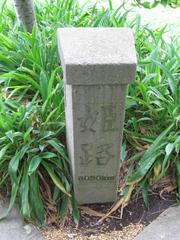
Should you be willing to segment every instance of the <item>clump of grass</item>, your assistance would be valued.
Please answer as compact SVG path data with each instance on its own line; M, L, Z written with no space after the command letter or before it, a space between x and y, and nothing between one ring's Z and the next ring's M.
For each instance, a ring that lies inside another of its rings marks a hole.
M67 156L65 145L64 101L63 85L62 78L62 71L59 62L56 49L56 34L55 29L50 29L46 28L38 29L34 28L32 34L24 31L23 27L13 26L14 22L9 17L6 13L10 11L4 4L1 17L7 29L0 34L0 89L1 89L0 102L0 189L7 189L11 188L9 209L2 218L7 215L11 209L16 199L18 199L21 214L26 220L36 219L42 224L50 220L52 215L56 215L56 219L64 217L68 211L70 205L73 204L73 214L76 221L80 218L77 210L76 202L73 196L72 183L69 167L69 160Z
M126 114L124 134L125 139L122 149L121 160L124 161L127 159L129 163L129 170L128 174L125 178L125 182L122 196L112 207L109 212L102 217L100 221L104 219L121 207L123 214L123 208L127 206L135 190L137 190L142 193L143 199L147 208L149 205L148 189L154 184L159 182L164 177L168 176L170 169L173 173L172 177L176 179L177 187L177 195L180 196L180 160L179 156L180 150L180 92L179 65L180 61L179 56L180 51L178 38L175 37L167 42L163 39L166 27L152 31L147 27L141 27L139 17L132 24L134 29L136 38L136 46L138 61L136 80L135 84L129 86L129 91L126 103ZM129 155L131 155L129 159L125 158Z
M131 158L139 163L136 171L131 173L127 180L127 185L135 187L138 183L142 191L145 204L148 206L148 190L151 178L152 179L157 182L168 173L168 169L173 165L176 170L177 177L179 180L179 162L180 138L180 130L179 126L180 114L180 100L179 57L180 48L178 39L176 37L167 44L163 37L166 28L158 29L154 32L147 28L136 29L137 46L138 62L137 77L135 86L129 86L129 94L127 104L130 103L130 111L127 111L127 119L125 133L128 142L138 150L143 152L141 154Z
M57 55L56 32L58 27L74 26L79 27L118 27L129 26L134 30L138 61L136 83L130 87L127 99L125 129L125 138L123 147L124 157L128 151L132 156L129 160L135 167L129 169L124 195L112 210L116 210L117 207L124 206L128 203L134 189L137 185L142 192L145 204L148 205L148 188L152 179L158 181L167 174L169 168L173 166L176 170L177 184L180 193L180 165L178 156L180 147L179 112L180 100L179 83L179 46L178 39L174 39L168 43L163 38L165 28L153 30L141 26L140 19L136 18L130 22L127 20L129 12L124 10L123 5L114 10L110 0L109 7L100 9L95 6L79 6L78 1L68 0L57 0L44 3L36 2L36 9L38 28L34 28L32 34L25 32L23 28L17 25L14 11L8 8L6 4L2 4L0 14L0 105L0 190L11 188L9 212L17 198L19 203L21 213L26 220L37 218L41 224L56 214L56 219L62 219L71 207L75 221L79 221L79 215L73 193L72 183L69 160L66 152L62 71Z

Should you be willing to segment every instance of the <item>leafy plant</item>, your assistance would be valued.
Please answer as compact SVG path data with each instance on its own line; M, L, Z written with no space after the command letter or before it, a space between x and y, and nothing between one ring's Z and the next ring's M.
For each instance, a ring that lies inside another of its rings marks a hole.
M12 184L10 204L7 214L11 209L17 196L19 200L20 211L25 218L31 220L29 219L36 217L42 224L45 219L45 207L42 201L44 200L45 204L53 204L55 201L61 208L61 203L66 199L71 197L72 183L69 171L69 162L64 145L60 142L60 138L64 132L64 118L62 96L62 87L59 83L52 93L53 103L49 104L49 97L40 107L38 104L37 93L30 102L24 103L19 102L16 100L12 100L13 96L11 91L11 100L8 95L1 97L0 106L0 172L1 180L0 187L2 188L3 184L6 184L6 180ZM54 198L52 193L51 193L49 184L53 184ZM53 105L53 111L48 110Z
M125 129L124 129L126 152L126 156L132 154L128 160L129 164L129 172L125 179L123 193L119 200L114 204L108 213L103 216L100 220L101 221L121 207L122 211L125 206L127 206L135 190L141 192L143 197L144 202L147 207L149 206L148 190L154 183L158 183L162 178L167 176L170 169L173 169L173 177L177 179L177 184L178 194L180 189L179 176L179 167L180 161L179 157L180 151L180 100L179 57L179 41L177 38L171 39L169 43L165 41L163 37L166 28L158 29L151 31L147 26L142 28L140 24L140 20L138 17L132 24L135 31L136 41L136 46L138 61L136 80L135 84L129 86L129 91L126 103L126 110Z
M167 5L171 7L174 7L175 8L180 6L180 1L178 0L160 0L148 1L136 0L137 4L140 6L142 6L149 9L156 7L158 4L162 4L163 6L167 6Z

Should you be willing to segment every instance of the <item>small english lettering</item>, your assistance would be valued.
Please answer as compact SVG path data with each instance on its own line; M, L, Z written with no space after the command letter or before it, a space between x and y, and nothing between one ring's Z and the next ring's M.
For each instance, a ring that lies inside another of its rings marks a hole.
M99 176L80 176L79 175L78 180L82 182L85 181L111 181L115 180L115 176L103 176L99 175L101 176L97 175Z

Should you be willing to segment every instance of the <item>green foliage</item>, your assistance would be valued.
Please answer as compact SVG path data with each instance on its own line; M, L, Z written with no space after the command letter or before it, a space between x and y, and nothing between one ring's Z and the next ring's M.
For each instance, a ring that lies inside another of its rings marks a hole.
M139 27L139 21L137 18L135 31L136 35L136 44L138 63L136 82L134 85L129 86L129 95L127 99L127 106L125 131L125 135L128 142L142 153L136 155L129 159L129 161L133 161L137 164L136 169L131 171L127 180L127 185L134 187L138 185L142 191L145 204L148 205L148 190L151 180L157 182L163 177L167 175L169 168L173 167L177 169L176 173L179 180L179 175L177 161L179 164L180 140L180 82L179 74L180 70L180 60L179 56L180 50L178 38L172 39L168 42L164 40L165 27L161 29L151 30L146 27L143 28Z
M161 4L166 7L167 6L174 7L172 8L180 7L180 0L152 0L154 1L150 0L145 0L147 1L141 0L135 0L137 3L137 5L142 6L149 9L156 7L159 4Z
M58 58L56 39L56 31L58 27L74 26L79 27L120 27L129 26L134 30L138 62L136 83L130 86L127 99L125 127L125 138L121 155L124 162L130 152L132 156L129 160L135 167L130 168L129 175L124 193L124 206L128 201L133 190L137 184L142 191L145 202L148 206L148 199L147 190L152 178L158 181L167 174L169 168L174 167L177 171L177 179L178 189L180 189L180 165L179 161L180 137L179 125L180 117L179 45L178 39L174 38L168 43L164 39L165 28L153 30L141 26L140 18L136 18L130 22L127 19L129 12L124 10L122 5L117 9L113 9L112 1L109 1L109 7L100 9L95 6L85 6L80 7L77 1L69 0L48 1L44 3L35 2L38 25L38 29L34 28L32 34L25 32L23 28L17 25L14 11L6 5L6 1L1 5L0 18L0 144L0 190L11 187L10 202L8 214L17 198L19 203L21 214L28 220L35 218L42 224L52 215L57 212L57 218L62 219L66 216L70 205L75 221L79 222L79 214L73 193L69 162L66 152L65 137L64 106L62 71Z
M42 200L46 197L42 193L47 191L46 185L52 182L56 188L56 196L58 193L58 199L57 204L61 204L61 198L71 197L70 194L72 186L71 182L71 177L69 171L69 164L65 149L59 138L64 131L64 118L62 102L62 88L58 84L57 87L52 95L56 98L57 102L54 102L50 105L45 102L47 108L43 109L45 105L38 104L38 99L37 94L29 103L18 102L11 94L11 99L8 97L1 97L0 108L0 169L1 183L0 188L10 179L12 186L10 203L10 207L7 213L10 211L17 195L19 200L20 210L23 216L27 219L34 217L36 217L42 224L45 219L44 208ZM56 110L51 112L51 107Z
M125 207L128 203L132 195L134 189L141 191L145 204L148 208L149 203L148 194L148 190L153 183L158 183L164 177L169 176L169 170L174 173L171 177L177 178L177 183L178 195L180 192L180 106L180 80L179 76L180 68L180 60L179 56L180 50L178 38L174 37L169 43L165 41L163 37L166 28L164 28L153 31L146 27L142 28L140 25L140 19L138 17L132 24L134 29L136 38L136 46L138 61L136 80L135 84L129 86L129 91L126 104L126 116L124 134L125 132L125 144L123 145L121 157L124 162L124 157L131 153L131 157L128 159L130 167L122 197L117 203L111 212L115 211L119 207ZM124 148L126 145L126 151Z

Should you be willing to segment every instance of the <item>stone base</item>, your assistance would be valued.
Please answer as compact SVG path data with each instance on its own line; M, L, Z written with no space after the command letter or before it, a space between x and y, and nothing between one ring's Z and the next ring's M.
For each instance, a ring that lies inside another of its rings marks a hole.
M103 186L107 184L106 183L102 183L103 187L98 187L96 183L96 188L95 186L91 187L85 183L83 187L82 186L82 185L78 187L77 185L75 188L75 193L76 199L79 204L83 204L100 203L109 203L113 202L117 200L117 188L115 188L115 184L110 185L112 186L107 186L107 188L106 188Z

